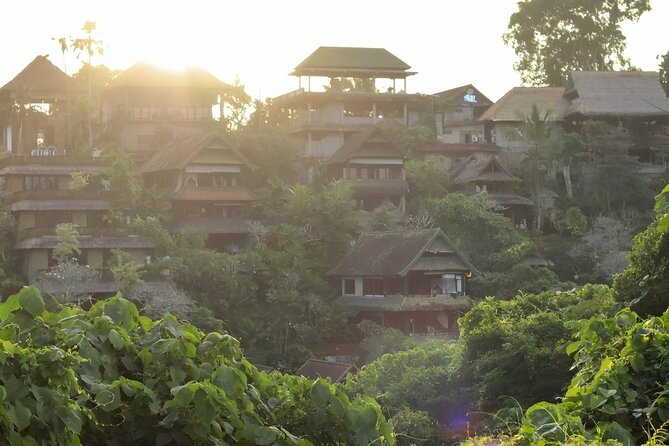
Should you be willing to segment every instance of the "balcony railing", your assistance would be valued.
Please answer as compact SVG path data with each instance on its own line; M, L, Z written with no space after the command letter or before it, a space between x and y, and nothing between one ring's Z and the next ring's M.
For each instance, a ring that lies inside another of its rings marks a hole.
M133 234L128 227L110 227L106 228L94 227L76 227L80 237L81 236L92 236L90 237L107 236L113 237L115 236L124 237ZM17 240L22 240L30 238L35 238L45 236L56 236L55 228L46 228L38 227L36 228L32 228L20 230L17 233Z
M58 156L39 156L17 155L6 156L0 159L0 168L8 166L17 166L31 164L63 166L69 166L73 165L82 166L95 166L106 167L110 165L112 161L111 157L72 156L68 155Z
M109 198L104 190L92 191L80 191L58 190L48 190L44 191L20 191L11 193L6 196L4 200L5 204L10 204L18 201L27 200L84 200L107 199Z

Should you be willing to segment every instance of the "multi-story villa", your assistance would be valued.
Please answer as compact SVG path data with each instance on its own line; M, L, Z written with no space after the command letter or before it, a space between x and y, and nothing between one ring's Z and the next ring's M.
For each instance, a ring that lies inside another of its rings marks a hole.
M301 157L301 181L313 182L319 175L323 162L329 159L358 132L369 128L384 120L389 120L405 126L417 124L423 116L423 112L431 108L431 102L422 95L407 93L406 81L414 72L408 71L411 67L385 49L376 48L320 47L295 68L291 74L299 78L299 89L275 98L273 103L288 112L291 133L304 141Z
M172 139L195 136L211 130L217 118L223 116L225 96L230 93L232 87L202 69L191 69L180 72L167 71L144 63L137 63L114 78L101 94L102 108L102 120L110 140L116 142L124 151L134 153L137 160L146 159L160 147L164 146Z
M125 228L110 224L102 217L111 207L107 194L101 180L110 160L105 158L62 156L33 156L9 155L0 159L0 180L4 209L12 213L17 221L17 239L15 250L20 252L22 260L21 271L31 283L40 273L55 265L52 253L58 242L55 232L56 225L63 223L72 223L80 234L78 244L81 251L78 260L94 269L103 270L108 266L112 249L123 249L142 259L151 253L153 246L141 237L132 234ZM98 179L98 184L91 183L85 190L70 190L70 181L75 171ZM109 279L109 275L103 274L103 278Z
M188 228L203 232L207 237L207 245L213 249L236 252L247 244L250 230L250 223L247 217L248 205L255 200L255 196L246 188L251 182L251 172L257 168L234 148L224 135L217 133L209 133L181 141L175 141L146 161L140 170L148 186L155 186L168 195L172 203L173 221L169 228L174 232Z

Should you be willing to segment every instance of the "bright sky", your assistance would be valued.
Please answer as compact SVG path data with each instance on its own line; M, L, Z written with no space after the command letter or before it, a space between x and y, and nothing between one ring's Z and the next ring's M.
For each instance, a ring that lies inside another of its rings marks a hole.
M517 0L416 0L397 2L374 0L344 0L332 1L310 0L105 0L69 0L57 2L50 0L20 0L4 5L0 36L0 86L9 81L37 55L49 54L52 62L62 68L63 64L59 46L51 39L64 36L83 37L81 28L86 20L97 21L97 36L104 40L105 56L97 61L115 69L125 69L141 59L171 67L200 66L227 83L232 83L237 74L251 96L262 98L280 95L297 88L297 79L289 76L289 72L319 46L384 47L410 65L418 74L408 79L408 92L433 93L471 82L494 101L512 87L520 85L519 76L512 70L516 55L500 41L510 16L516 9ZM624 25L628 41L628 55L634 64L644 70L657 71L657 56L669 50L666 27L669 22L669 0L651 0L653 10L645 14L638 23ZM75 62L69 61L68 69L71 73Z

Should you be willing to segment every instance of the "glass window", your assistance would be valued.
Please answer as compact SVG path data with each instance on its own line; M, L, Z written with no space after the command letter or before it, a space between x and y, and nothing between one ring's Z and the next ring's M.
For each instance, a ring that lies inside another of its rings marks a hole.
M452 274L448 273L442 275L442 287L445 294L461 294L463 291L463 276L460 274Z
M366 296L384 296L383 283L383 279L369 279L367 278L363 280L363 294Z
M355 279L344 279L344 295L355 295Z

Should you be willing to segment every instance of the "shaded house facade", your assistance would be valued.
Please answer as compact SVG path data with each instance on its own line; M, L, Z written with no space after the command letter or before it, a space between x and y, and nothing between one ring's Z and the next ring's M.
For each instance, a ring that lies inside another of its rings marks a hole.
M58 242L55 233L56 225L63 223L72 223L80 234L79 242L80 254L78 261L100 271L103 277L109 279L109 274L104 274L113 249L124 249L143 261L152 251L152 246L141 237L131 234L126 228L108 224L102 216L112 207L102 184L92 184L87 190L71 191L68 187L72 174L78 172L88 175L99 175L109 166L110 160L105 158L61 156L28 156L8 155L0 159L0 183L2 187L2 198L4 209L12 213L17 222L17 238L15 249L22 255L21 271L31 283L40 273L55 265L51 254Z
M38 56L0 90L0 148L4 152L20 154L33 154L37 151L59 153L67 149L67 106L71 93L80 92L74 80L50 62L46 56Z
M407 187L404 168L404 156L401 150L379 126L375 126L352 135L337 151L324 162L328 181L341 180L351 186L353 195L353 208L371 211L385 202L389 202L404 212Z
M425 111L431 107L431 102L425 96L406 93L406 79L416 73L408 71L410 66L383 48L320 47L295 68L291 74L299 78L299 89L275 98L272 103L286 111L289 118L290 133L304 141L301 157L301 181L313 182L322 161L331 157L357 132L385 120L406 126L418 123Z
M514 87L493 105L484 112L478 119L484 126L484 136L485 140L496 144L502 148L504 158L515 161L519 160L529 147L529 143L523 140L520 130L526 117L531 113L532 107L536 105L542 118L546 116L548 122L556 124L555 129L559 131L562 125L567 104L563 97L563 87Z
M484 126L479 120L480 116L494 103L471 84L462 86L434 94L434 103L435 119L438 140L444 143L459 144L476 143L483 144L493 142L485 137Z
M628 131L634 143L631 154L636 155L643 162L662 165L666 169L669 147L669 135L666 130L669 123L669 101L660 83L657 72L633 72L574 72L570 73L563 95L568 104L564 114L564 119L576 127L586 120L603 120L613 125L622 124Z
M133 153L139 161L147 158L160 147L166 145L171 139L195 136L211 129L217 115L222 116L225 97L232 92L232 87L202 69L190 69L179 72L164 70L145 63L137 63L113 79L101 94L102 110L102 120L109 139L119 145L127 152Z
M364 233L337 266L328 273L340 282L342 295L351 314L356 319L369 319L385 327L392 327L411 335L457 335L457 317L472 307L472 300L466 295L467 281L475 271L474 267L460 254L445 234L439 229L432 230Z
M497 144L475 143L460 144L448 143L426 144L417 149L417 156L423 159L434 157L442 157L445 162L453 192L458 192L467 195L473 195L483 192L487 193L494 206L494 210L501 213L511 219L515 226L520 229L527 229L528 223L532 221L534 203L529 199L515 193L521 180L512 174L506 167L501 158L501 149Z
M236 252L247 244L250 230L247 208L257 198L245 187L252 182L250 176L256 167L234 148L225 136L217 133L208 133L201 136L173 142L164 149L156 153L143 164L140 170L147 186L155 186L170 198L174 217L170 228L174 233L187 228L200 231L205 234L208 247L223 251Z

